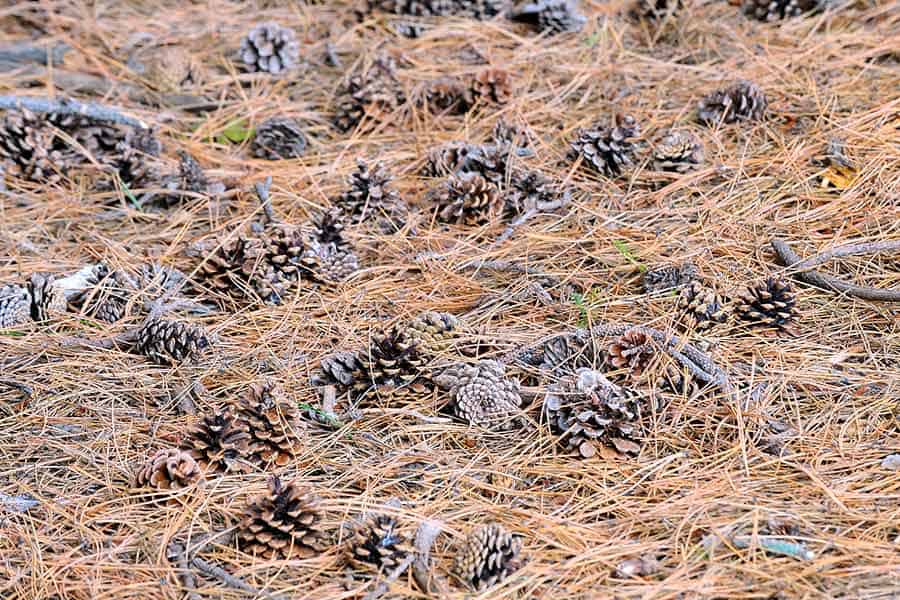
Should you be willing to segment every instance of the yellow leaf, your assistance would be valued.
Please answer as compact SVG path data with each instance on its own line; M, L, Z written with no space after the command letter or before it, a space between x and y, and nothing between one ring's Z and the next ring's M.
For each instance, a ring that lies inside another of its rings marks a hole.
M845 189L852 185L858 176L858 172L852 167L831 162L833 163L821 173L822 179L822 187L829 188Z

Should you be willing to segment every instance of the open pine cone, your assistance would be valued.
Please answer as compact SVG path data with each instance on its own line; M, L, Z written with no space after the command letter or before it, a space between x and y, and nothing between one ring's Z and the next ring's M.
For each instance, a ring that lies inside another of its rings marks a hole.
M510 148L498 145L486 144L479 145L462 142L451 142L430 151L428 155L428 159L422 169L422 175L430 177L439 177L456 175L477 174L493 184L498 185L505 181L510 170Z
M176 491L193 485L201 480L202 474L200 468L190 454L177 449L161 449L154 454L136 474L135 483L137 487L148 487L160 492Z
M704 154L702 145L695 135L685 131L671 131L655 147L653 155L653 165L656 170L665 172L684 173L697 168L704 161Z
M508 532L500 524L490 524L479 527L471 533L457 553L454 563L453 571L467 585L477 591L482 591L498 583L520 568L523 562L520 556L522 542L521 537Z
M234 472L245 473L251 470L249 444L251 439L245 422L235 418L230 412L226 412L203 418L191 434L185 450L189 452L203 471L207 473L230 473Z
M796 320L797 314L796 297L792 287L787 282L774 278L770 278L760 284L748 287L736 300L735 312L740 319L747 321L752 325L769 326L790 334L795 334L797 330Z
M431 311L426 311L413 319L406 325L405 333L408 338L414 340L420 352L433 356L443 354L452 347L459 337L461 324L453 314Z
M708 125L715 125L721 122L728 124L740 121L759 121L764 118L768 103L765 95L761 88L754 83L746 80L741 80L724 89L716 91L703 98L699 104L699 120Z
M742 7L744 14L764 22L772 22L817 11L827 4L827 0L743 0Z
M632 329L613 340L608 347L609 362L613 367L624 370L630 378L640 378L649 365L655 354L655 345L651 336L637 329Z
M480 175L475 173L464 173L457 176L452 176L443 184L429 194L429 200L435 205L438 219L444 222L471 225L479 225L487 223L500 214L502 208L503 200L497 188Z
M387 332L374 334L366 351L357 353L357 368L353 375L353 395L358 398L372 394L377 398L391 400L398 400L410 398L423 398L431 395L433 386L424 369L428 359L419 350L416 340L412 338L402 329L396 328Z
M694 280L680 290L677 302L677 308L683 320L699 330L705 330L717 324L727 322L729 314L720 295L713 289L706 286L700 281Z
M396 63L392 58L382 57L377 59L368 67L353 75L342 84L338 91L335 103L333 123L338 130L345 133L353 130L366 118L376 123L389 119L406 101L405 94L396 76Z
M471 92L458 78L450 77L445 77L429 82L425 90L425 101L433 112L446 112L450 114L458 114L466 112L472 103Z
M635 152L635 142L631 139L640 134L640 127L632 116L617 115L615 127L596 126L590 129L579 131L578 136L572 143L569 157L574 160L580 157L598 172L609 177L616 177L632 166Z
M370 518L355 530L351 543L352 561L361 566L373 566L379 570L390 571L403 561L414 549L403 534L398 531L398 525L396 519L388 515L377 515Z
M497 68L489 68L483 70L476 74L472 82L471 93L472 102L476 102L481 101L496 104L506 104L511 98L513 94L512 83L512 75L508 70Z
M31 298L27 288L13 284L8 284L0 287L0 330L9 329L31 321Z
M251 384L248 395L241 401L239 418L243 420L249 433L249 452L259 461L280 466L287 465L300 449L300 435L304 428L297 405L288 398L279 386L268 382Z
M125 314L129 298L138 291L133 287L131 278L121 271L111 271L107 265L102 262L91 267L89 275L86 279L87 287L73 295L68 302L73 308L93 317L100 321L108 323L114 323L121 319Z
M392 184L393 177L379 164L370 165L367 161L357 157L357 169L350 175L348 189L333 200L333 204L354 224L370 221L377 222L382 221L398 226L404 219L408 209Z
M32 320L39 322L47 321L52 315L65 312L67 304L63 290L57 285L55 277L50 274L35 273L30 276L27 287L31 300L30 312Z
M692 282L698 276L698 270L694 264L690 262L686 262L679 265L667 265L653 268L645 272L643 276L642 281L645 293L652 293L684 286Z
M535 0L528 2L523 2L512 11L512 19L527 23L542 33L556 34L563 33L578 32L582 30L587 21L587 17L580 13L577 0Z
M276 75L295 67L299 60L300 45L293 30L273 22L269 22L256 25L241 41L240 56L247 69L251 71L267 72Z
M516 425L520 418L522 400L519 391L520 384L518 380L506 377L504 365L496 361L484 360L476 364L457 364L446 369L434 380L440 387L450 392L451 398L449 409L457 417L472 425L489 429L500 430L510 429Z
M283 484L279 477L273 476L268 483L268 491L251 502L246 509L236 535L239 547L245 552L268 559L289 558L310 558L322 551L324 539L317 497L309 490L301 487L296 483Z
M145 322L138 331L135 346L135 351L148 357L159 364L170 364L194 360L210 347L214 340L204 329L196 324L181 321L153 318Z
M284 117L273 117L265 121L258 126L255 132L251 148L255 157L270 160L283 160L297 158L303 155L307 147L307 138L296 119Z
M598 449L597 444L605 445L626 454L638 454L642 430L641 422L643 398L631 390L613 384L598 371L582 368L573 375L563 377L559 382L548 387L543 407L543 413L553 432L559 435L561 444L568 450L586 458L594 456Z

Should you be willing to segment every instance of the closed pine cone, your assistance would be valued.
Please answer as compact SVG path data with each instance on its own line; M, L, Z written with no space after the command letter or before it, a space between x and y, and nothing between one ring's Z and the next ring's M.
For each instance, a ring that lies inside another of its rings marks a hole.
M512 19L529 24L539 32L553 34L576 32L581 31L588 19L579 11L577 0L535 0L531 2L526 2L512 11Z
M511 73L503 69L497 68L489 68L483 70L476 74L472 82L471 95L474 102L481 101L497 104L506 104L511 98L513 93L512 84L512 77Z
M560 436L560 441L564 448L585 458L589 458L595 455L600 444L627 454L638 454L640 447L642 410L644 402L643 398L630 390L613 384L598 371L582 367L573 375L567 376L549 387L543 403L543 413L552 431Z
M663 138L654 150L653 159L654 168L659 171L683 173L696 169L704 161L704 154L702 144L693 134L685 131L672 131Z
M300 45L293 30L273 22L267 22L256 26L250 30L241 42L240 57L246 67L250 71L266 72L276 75L295 67L299 60Z
M624 369L627 375L633 378L639 378L649 365L655 354L655 347L652 337L638 329L632 329L613 340L608 349L609 361L612 366L618 369Z
M387 515L377 515L370 518L355 530L351 543L352 561L361 566L373 566L379 570L389 571L397 567L414 549L403 534L398 531L398 524L394 517Z
M373 335L367 350L357 354L358 367L353 376L353 393L358 398L372 393L377 398L391 399L422 398L430 395L433 387L424 370L427 361L420 351L415 339L410 338L404 330L395 328L390 331Z
M285 394L281 388L271 383L252 383L248 395L243 400L240 406L240 418L244 421L249 432L249 452L261 462L282 466L287 465L300 449L300 435L304 428L300 418L299 408Z
M798 16L818 10L828 3L822 0L743 0L742 7L744 14L765 22L771 22Z
M708 125L715 125L721 122L728 124L740 121L759 121L764 118L768 102L762 89L753 82L741 80L726 88L714 92L703 98L699 104L698 116L700 121Z
M299 124L295 119L284 117L273 117L265 121L257 127L251 148L255 157L270 160L281 160L297 158L304 154L308 144L306 136Z
M404 91L396 77L396 65L392 58L383 57L375 60L371 66L352 76L342 84L335 99L334 124L340 132L348 132L354 129L366 118L379 123L392 115L406 100Z
M267 493L260 495L247 506L236 535L239 547L245 552L268 559L291 558L311 558L323 550L323 534L318 499L311 491L295 483L284 484L275 476L269 480Z
M698 271L695 265L691 262L687 261L678 265L667 265L656 267L645 272L642 279L643 286L645 293L652 293L684 286L692 282L698 276Z
M430 355L439 355L444 353L453 346L461 334L459 321L453 314L431 311L426 311L413 319L406 325L406 335L416 343L420 352Z
M136 474L135 481L137 487L148 487L161 492L166 491L176 491L193 485L201 480L202 474L200 468L189 453L176 449L161 449L154 454Z
M609 177L615 177L620 175L633 164L635 149L635 142L631 139L640 134L640 128L633 117L619 115L616 119L616 125L612 127L604 127L600 126L585 130L580 130L577 138L572 142L569 157L574 160L580 157L598 172Z
M774 327L781 331L791 334L797 333L797 326L795 322L797 314L796 297L792 287L787 282L774 278L769 278L763 283L746 288L737 298L735 310L738 317L754 325Z
M454 561L453 571L467 585L477 591L484 590L500 582L523 565L520 557L522 540L520 536L508 532L500 524L488 524L478 528L470 534L458 552Z
M729 313L722 299L716 291L706 286L700 281L695 280L681 289L677 303L677 308L685 320L699 330L707 329L717 324L727 322Z
M334 199L334 205L354 224L370 221L386 221L397 225L401 223L406 213L406 207L392 183L393 177L379 164L370 165L367 161L357 157L357 169L351 175L348 181L348 189Z
M67 303L64 292L56 283L55 276L48 274L35 273L30 276L27 287L31 300L30 312L32 320L39 322L47 321L52 315L66 312Z
M9 329L31 321L31 298L27 288L13 284L8 284L0 287L0 330Z
M192 432L185 450L189 452L203 471L207 473L249 472L251 468L249 461L249 449L250 437L246 423L235 418L230 412L226 412L204 417Z
M438 219L444 222L471 225L479 225L488 223L500 213L503 201L497 188L480 175L475 173L465 173L458 175L452 176L442 185L429 194L429 200L436 205Z
M171 364L195 360L212 345L213 339L203 328L195 324L182 321L164 319L156 317L147 320L138 331L135 351L146 356L158 364Z
M455 416L472 425L489 429L499 430L510 429L518 423L521 411L522 400L519 391L519 380L506 377L504 365L496 361L485 360L473 365L459 364L446 368L435 380L438 385L449 392L451 397L449 409Z

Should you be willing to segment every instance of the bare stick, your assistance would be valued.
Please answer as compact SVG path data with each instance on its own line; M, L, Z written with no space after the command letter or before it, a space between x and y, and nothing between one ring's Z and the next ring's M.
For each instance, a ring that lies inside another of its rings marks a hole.
M179 543L173 542L167 547L169 559L175 561L179 571L178 577L182 585L185 589L189 600L200 600L200 596L196 591L196 579L194 575L191 571L186 547Z
M268 176L264 182L258 183L255 184L255 190L261 204L262 209L265 215L267 223L274 223L276 220L271 204L270 190L272 182L272 177Z
M816 287L841 293L871 301L900 302L900 290L888 290L850 284L832 276L822 274L813 270L796 273L798 279ZM806 261L790 249L784 241L779 239L773 239L771 244L781 263L788 267L797 267L802 265L821 264L816 261L827 253ZM851 254L829 254L829 258L840 256L847 256ZM843 247L848 252L851 247ZM838 252L838 248L831 252Z
M49 63L57 64L62 62L64 55L72 48L65 44L57 44L51 47L26 43L18 43L0 47L0 63L6 63L14 65L20 65L26 63L36 63L45 65Z
M809 270L833 259L843 257L894 252L900 252L900 240L885 241L858 243L849 244L836 247L821 253L813 257L801 261L791 266L794 271L804 271ZM787 246L783 240L776 239L771 243Z
M100 121L105 121L145 129L149 128L146 123L136 118L124 115L114 108L93 103L85 104L72 99L54 100L44 98L26 97L5 95L0 97L0 108L10 110L19 110L24 109L38 113L55 113L67 115L82 115Z
M373 590L364 597L364 600L376 600L385 594L389 590L390 584L397 580L410 566L416 558L414 554L410 554Z
M194 557L191 562L192 565L206 575L216 578L228 587L244 591L258 597L273 598L273 596L252 586L239 577L231 575L221 567L210 563L198 557Z
M423 522L418 528L415 539L416 558L413 564L413 576L420 588L427 594L433 594L443 598L449 595L450 591L449 586L443 578L432 572L430 554L433 544L443 527L443 522L435 520L429 520Z

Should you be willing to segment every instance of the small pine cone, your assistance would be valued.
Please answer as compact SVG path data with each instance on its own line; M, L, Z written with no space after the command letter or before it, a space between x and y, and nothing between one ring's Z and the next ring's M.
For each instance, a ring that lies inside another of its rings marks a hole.
M530 143L527 130L527 126L523 123L512 123L501 117L495 124L491 137L494 143L499 146L507 146L514 145L519 148L527 148Z
M725 323L728 319L729 313L724 304L721 297L712 289L707 287L699 281L694 280L681 289L676 305L679 312L685 321L689 323L698 330L704 330L720 323Z
M32 320L39 322L47 321L52 315L65 312L67 303L63 290L57 285L54 275L37 273L30 276L28 284L28 290L31 300L30 312Z
M453 571L465 584L477 591L484 590L498 583L523 565L520 557L522 541L520 536L508 532L498 524L489 524L480 527L470 534L456 555Z
M449 408L454 415L472 425L489 429L500 430L509 429L517 424L522 400L519 391L519 380L505 377L505 368L500 362L485 359L474 365L459 364L446 368L435 380L440 387L450 392L451 398Z
M253 71L267 72L276 75L293 68L298 64L300 47L297 37L293 30L273 22L268 22L256 26L241 40L240 57L248 70Z
M319 387L332 385L341 390L345 390L351 387L355 382L355 375L360 372L361 367L357 353L350 351L342 351L321 358L319 370L311 378L312 385Z
M764 118L768 103L765 95L761 88L754 83L745 80L741 80L724 89L713 92L702 99L699 104L698 111L699 120L708 125L715 125L721 122L729 124L739 121L759 121Z
M435 205L438 219L443 222L470 225L482 225L490 222L500 214L503 202L498 190L482 176L475 173L464 173L457 176L452 176L444 183L429 194L429 200Z
M489 68L481 71L475 76L472 82L471 92L471 96L474 102L481 100L489 103L500 104L507 104L513 95L512 82L512 76L510 72L503 69L495 68Z
M188 153L181 151L179 154L179 170L180 190L196 193L207 193L210 184L209 180L200 164Z
M158 187L160 178L158 158L161 154L162 146L153 129L132 129L127 132L124 138L116 145L114 159L115 167L122 181L133 188L148 187Z
M573 373L583 367L599 368L604 365L607 359L605 350L598 347L590 336L575 333L559 336L545 343L540 349L541 361L537 364L551 371L559 373Z
M674 14L683 8L683 4L682 0L637 0L633 14L640 18L651 20L661 19Z
M683 131L673 131L666 135L655 148L653 156L653 165L656 170L668 172L684 173L697 168L704 160L703 145L693 134Z
M735 309L737 316L741 319L757 325L774 327L784 332L792 334L796 333L796 318L797 314L796 299L793 289L787 282L774 278L770 278L758 285L748 287L737 299Z
M247 430L247 424L227 412L204 417L191 434L186 449L205 473L245 473L250 471L249 452L250 435Z
M533 0L513 10L512 19L522 22L527 23L542 33L556 34L561 33L578 32L582 30L588 18L579 12L577 0Z
M540 210L544 207L548 207L560 201L564 194L555 183L538 171L530 170L515 170L512 175L505 199L504 210L507 216L516 216L533 209Z
M308 144L306 136L298 123L294 118L276 117L264 121L256 130L251 149L255 157L268 160L284 160L298 158L304 154Z
M398 532L396 519L387 515L378 515L369 519L357 528L351 541L351 561L362 567L373 566L380 571L389 571L395 568L415 550L409 543L405 536Z
M327 283L339 283L354 273L360 268L358 258L343 235L345 225L341 218L342 214L338 211L328 211L313 222L312 238L302 256L302 261L308 268L312 277L319 281Z
M0 330L9 329L31 321L31 298L27 288L18 285L8 284L0 287Z
M324 548L324 542L318 498L311 491L294 483L283 484L277 476L273 476L268 482L268 492L259 496L247 506L236 535L238 546L245 552L268 559L291 558L312 558Z
M550 385L543 404L543 413L553 432L559 435L563 447L585 458L595 456L598 443L627 454L637 454L640 450L642 405L644 401L642 397L628 389L613 384L598 371L581 367L574 376L563 377L559 383Z
M637 329L632 329L614 339L608 347L609 361L612 366L618 369L624 369L630 378L639 378L648 367L655 354L655 345L651 336Z
M419 315L408 323L405 330L406 335L416 343L419 350L425 354L432 355L439 355L451 348L460 335L460 322L453 314L429 311Z
M694 264L688 261L679 265L668 265L654 268L645 272L643 276L642 281L645 293L652 293L684 286L692 282L698 276L698 271Z
M745 15L767 23L811 13L821 9L827 3L822 0L743 0L742 9Z
M287 465L300 449L300 434L304 428L300 418L299 408L286 396L281 388L270 383L255 383L250 386L250 392L243 400L240 406L240 418L245 420L250 437L249 448L250 453L263 463L270 463L280 466Z
M176 449L161 449L153 455L137 473L135 479L136 487L148 487L160 491L174 491L191 486L201 480L202 474L200 468L189 453Z
M460 142L454 142L428 152L428 159L422 170L422 174L429 177L439 177L472 173L480 175L490 182L498 185L505 181L509 167L509 148L493 145L479 145Z
M85 282L88 286L71 297L68 302L72 307L105 323L115 323L125 316L129 297L137 291L132 287L130 277L121 271L111 271L107 265L100 263L91 268Z
M355 395L360 398L372 392L376 397L399 400L410 398L421 398L431 394L433 387L423 372L426 360L420 351L415 340L408 337L405 331L396 328L388 332L373 335L368 350L357 354L358 368L353 374Z
M457 78L451 77L445 77L430 82L425 91L425 99L428 106L435 112L447 112L451 114L460 114L465 112L472 103L469 89Z
M379 58L368 68L352 76L342 84L337 94L333 121L336 128L345 133L353 130L367 117L376 122L387 120L407 100L395 73L397 64L391 58Z
M616 127L596 127L586 130L580 130L577 138L572 142L569 157L574 160L580 157L598 172L609 177L619 176L625 170L632 165L635 152L635 142L631 139L640 134L640 128L633 117L619 115L616 119Z
M135 351L148 357L159 364L173 364L185 361L192 361L199 357L205 350L211 346L214 340L203 328L192 323L158 318L152 318L143 324L138 331Z
M386 220L393 223L402 221L407 208L392 184L393 177L379 164L370 165L365 160L357 158L357 167L348 180L349 188L334 200L334 204L352 223L357 224L370 220Z

